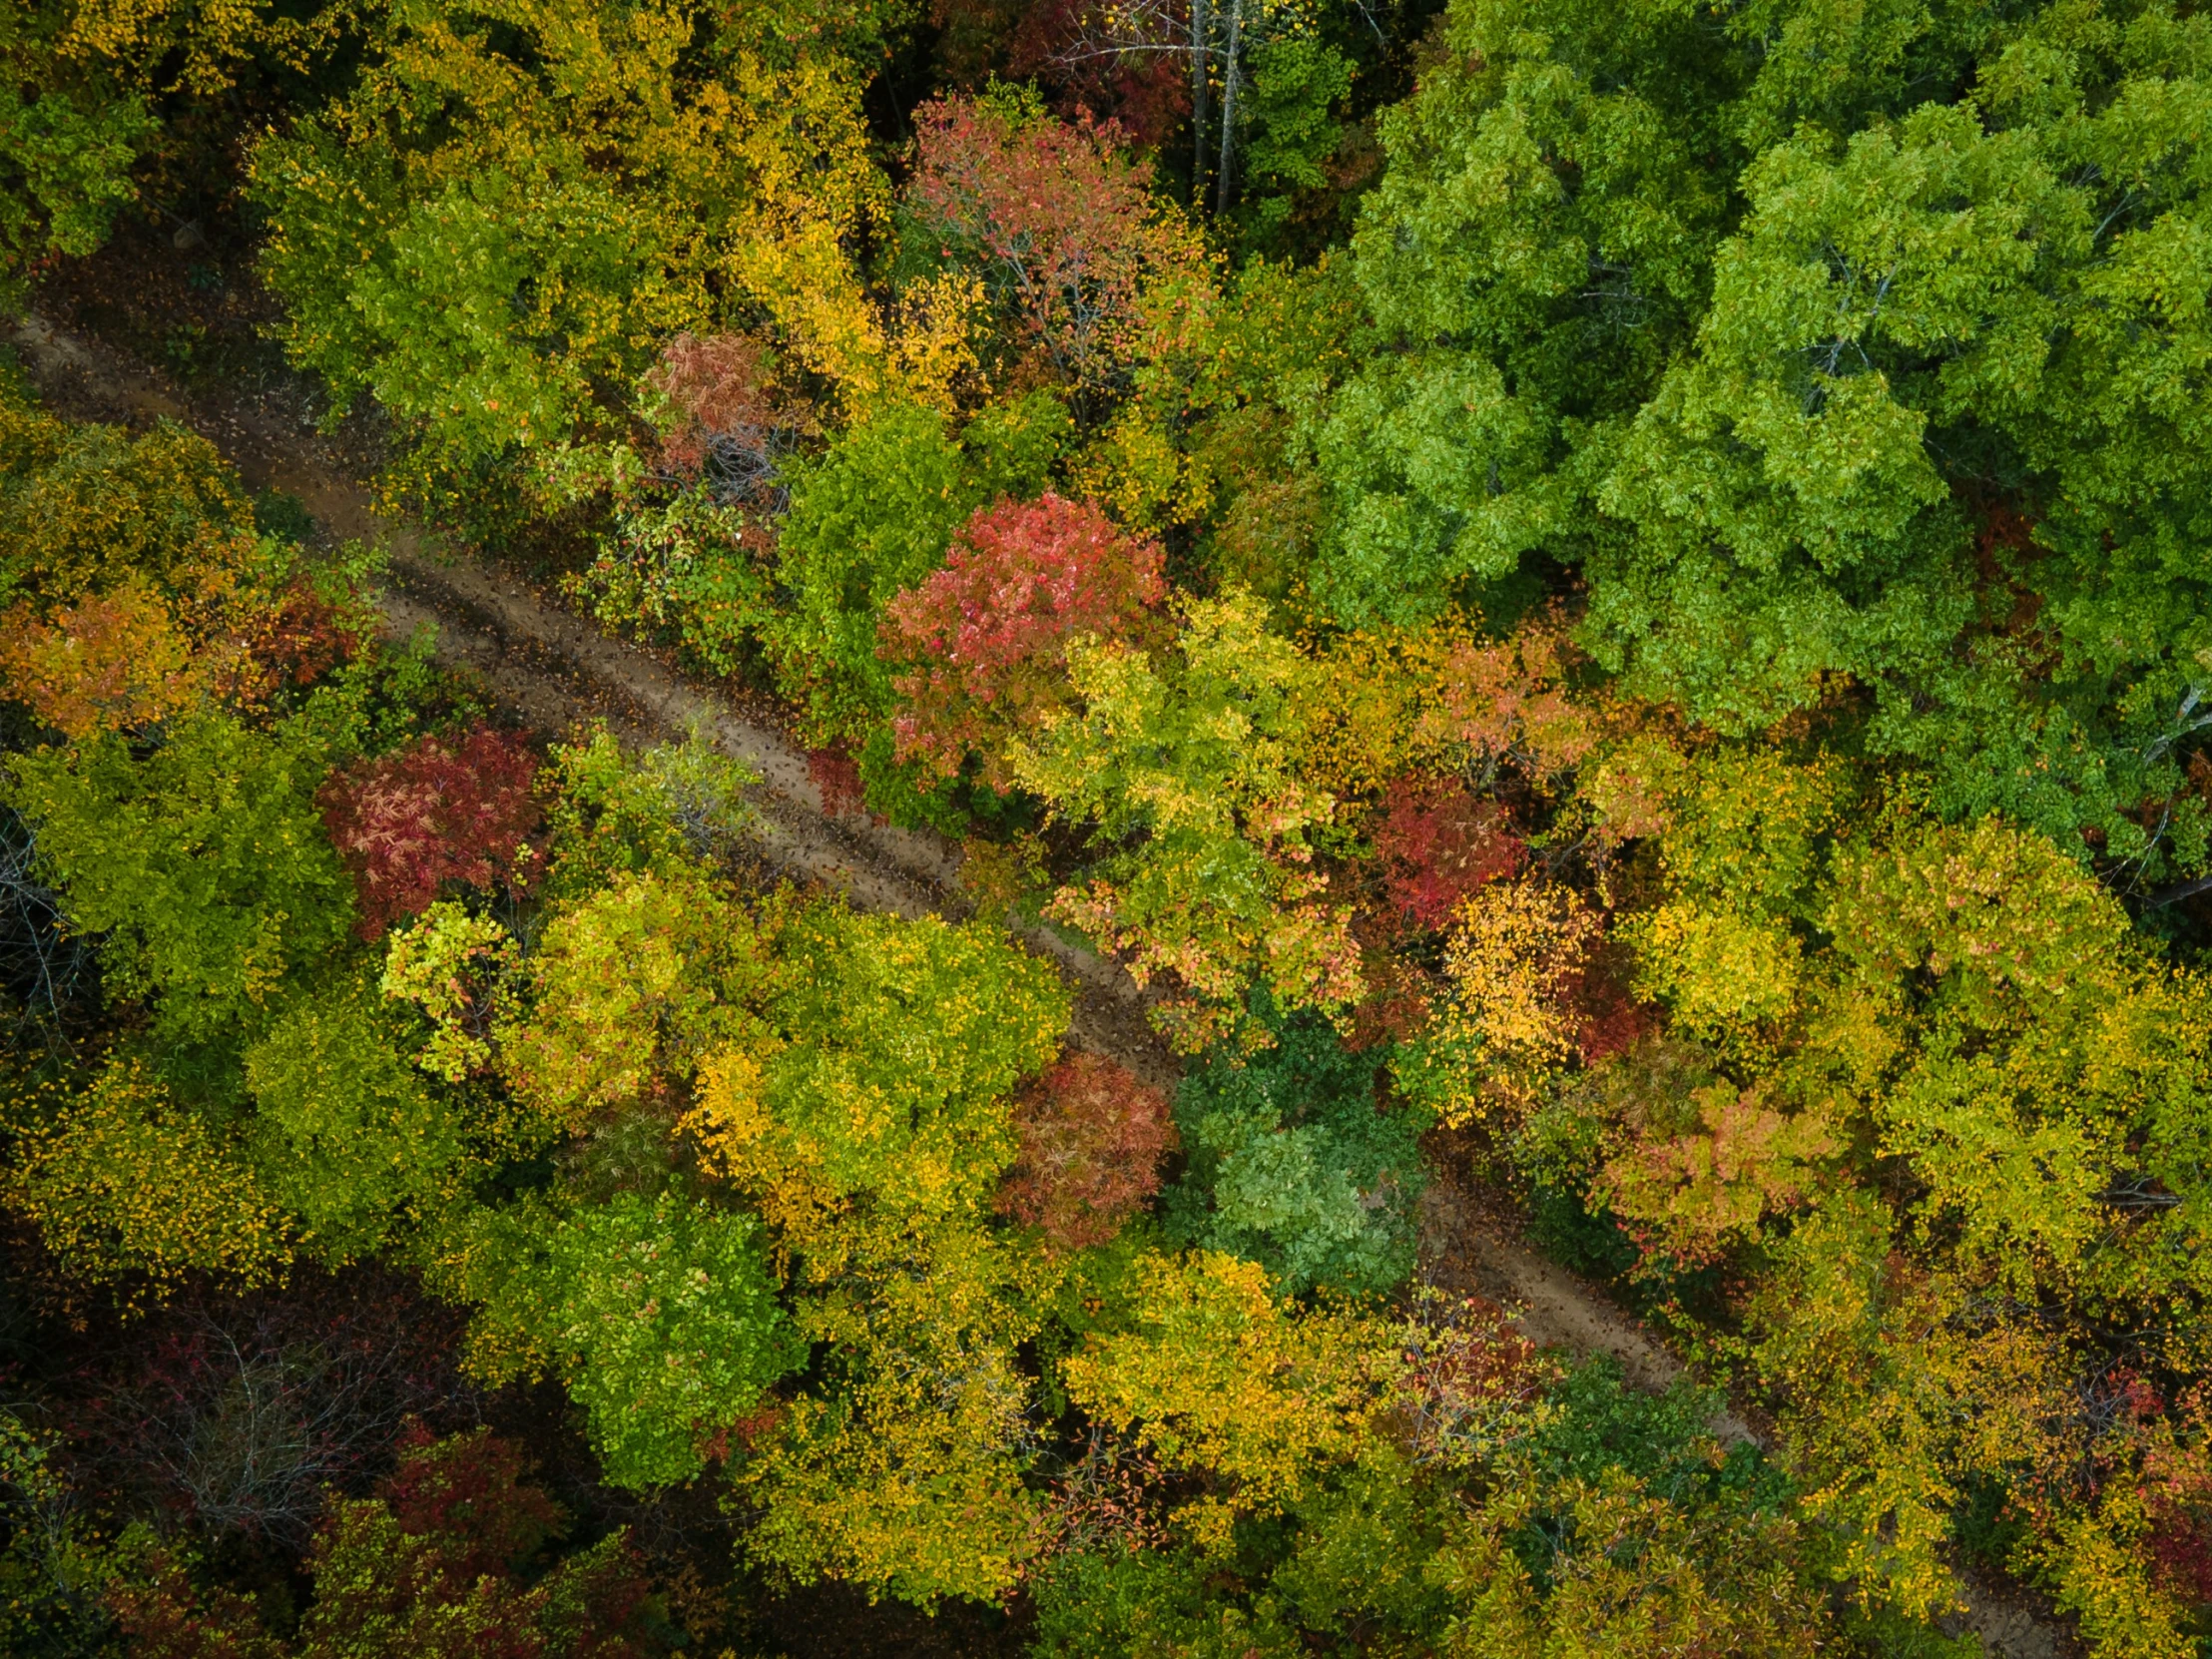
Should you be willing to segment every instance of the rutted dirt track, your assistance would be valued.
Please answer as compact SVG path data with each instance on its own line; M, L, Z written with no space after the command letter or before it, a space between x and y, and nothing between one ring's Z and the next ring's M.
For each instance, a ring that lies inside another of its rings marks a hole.
M379 544L386 553L392 583L379 598L389 635L402 638L434 625L439 659L474 670L492 694L522 720L553 734L599 719L627 743L663 740L694 728L763 779L751 793L760 852L795 878L834 885L859 906L907 915L965 913L970 907L958 884L959 849L941 838L829 812L799 749L720 691L675 672L653 655L614 639L498 568L433 551L412 526L380 517L367 490L297 417L254 397L189 396L161 373L32 314L14 328L13 343L52 407L68 416L143 426L165 417L190 425L214 442L251 485L296 495L330 538ZM1446 1172L1439 1172L1422 1203L1424 1271L1447 1294L1482 1294L1517 1308L1520 1328L1539 1345L1616 1357L1632 1383L1655 1390L1682 1374L1681 1362L1620 1309L1574 1275L1521 1244ZM1145 1024L1143 995L1124 971L1040 928L1023 930L1022 943L1056 964L1077 995L1070 1040L1116 1059L1155 1083L1173 1082L1175 1063ZM1994 1652L2026 1659L2055 1659L2072 1645L2012 1599L1971 1591L1965 1624ZM1724 1413L1714 1427L1729 1440L1756 1438L1741 1418Z

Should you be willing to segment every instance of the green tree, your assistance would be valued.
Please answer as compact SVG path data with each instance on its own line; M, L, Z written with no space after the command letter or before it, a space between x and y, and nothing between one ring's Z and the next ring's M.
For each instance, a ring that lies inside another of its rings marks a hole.
M1416 1144L1425 1119L1406 1107L1384 1112L1377 1095L1382 1056L1348 1052L1324 1020L1268 1019L1274 1045L1255 1054L1220 1053L1185 1077L1176 1099L1176 1118L1188 1159L1186 1177L1163 1201L1168 1228L1185 1244L1259 1261L1271 1271L1280 1292L1296 1295L1320 1286L1343 1292L1385 1292L1400 1283L1413 1268L1412 1214L1425 1180Z
M652 1200L631 1192L572 1212L531 1243L531 1257L493 1288L482 1318L493 1327L518 1326L548 1348L568 1392L585 1408L593 1442L610 1479L635 1489L684 1481L698 1474L719 1437L757 1408L764 1390L803 1357L776 1300L757 1219L667 1192Z
M1035 1500L1021 1482L1035 1444L1018 1345L1040 1325L1039 1300L1059 1274L1029 1246L989 1225L994 1188L1018 1151L1012 1091L1057 1053L1071 1005L1055 974L987 928L866 914L823 903L795 911L775 931L776 989L758 1004L765 1031L706 1063L689 1127L709 1168L756 1199L795 1266L790 1291L796 1328L821 1358L814 1376L755 1446L738 1491L765 1512L749 1546L760 1561L806 1582L836 1575L926 1605L948 1595L999 1597L1036 1543Z
M299 1220L301 1249L334 1267L372 1255L411 1214L417 1218L439 1204L465 1155L464 1127L448 1100L434 1094L400 1052L402 1033L358 982L320 988L293 1005L245 1055L245 1075L257 1109L250 1137L257 1167L272 1193Z
M1839 676L1869 690L1875 751L1925 761L1946 812L2007 811L2062 838L2088 829L2113 857L2161 862L2181 783L2174 754L2203 695L2206 597L2192 549L2207 535L2195 488L2212 438L2191 392L2209 358L2200 295L2206 283L2195 138L2212 93L2200 70L2204 20L2163 4L2031 9L1998 23L1968 4L1839 11L1816 3L1748 6L1712 28L1669 6L1612 8L1601 21L1577 0L1454 6L1444 26L1451 56L1383 126L1391 164L1354 239L1358 273L1382 343L1313 430L1338 515L1313 573L1316 596L1346 619L1419 614L1543 559L1579 568L1589 587L1583 638L1629 688L1729 730L1760 729L1815 703ZM2180 854L2204 855L2191 822Z
M293 726L258 731L212 709L178 721L151 754L140 756L121 736L106 734L75 750L44 749L9 759L8 800L37 830L40 863L61 893L72 926L105 937L101 950L110 985L123 994L152 1001L159 1031L170 1039L208 1040L251 1029L271 1015L282 991L339 947L352 923L351 882L324 835L312 796L329 762L322 744Z

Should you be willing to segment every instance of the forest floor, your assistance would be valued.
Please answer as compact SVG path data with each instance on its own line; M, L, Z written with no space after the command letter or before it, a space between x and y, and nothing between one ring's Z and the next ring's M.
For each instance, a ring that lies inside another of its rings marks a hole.
M750 794L760 854L786 876L842 890L856 906L911 915L967 916L975 907L959 883L960 848L945 839L830 809L773 709L727 686L689 677L653 651L611 637L513 569L441 549L416 526L382 515L366 480L363 445L319 432L306 388L286 376L241 375L188 386L125 350L32 313L14 327L11 342L50 409L69 417L144 427L166 417L190 426L212 441L253 489L286 492L303 503L328 545L360 540L383 550L388 578L380 599L388 634L401 639L434 627L439 661L473 672L492 699L526 724L556 736L601 721L627 745L662 741L694 731L761 778ZM1509 1309L1523 1335L1542 1347L1613 1357L1634 1385L1659 1390L1684 1373L1680 1358L1605 1293L1519 1240L1519 1216L1448 1152L1437 1159L1420 1208L1423 1278L1447 1297L1482 1296ZM1123 1063L1149 1082L1172 1087L1179 1068L1145 1021L1145 996L1124 971L1042 927L1019 928L1022 943L1057 965L1077 997L1070 1041ZM1967 1611L1954 1623L2009 1659L2056 1659L2080 1651L2069 1635L2012 1587L1969 1582ZM1724 1410L1713 1423L1723 1439L1766 1441L1744 1418Z

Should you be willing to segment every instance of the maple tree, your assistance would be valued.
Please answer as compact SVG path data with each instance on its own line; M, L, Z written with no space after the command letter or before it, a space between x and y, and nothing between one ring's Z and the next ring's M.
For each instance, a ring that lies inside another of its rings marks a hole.
M1115 1062L1087 1052L1073 1052L1045 1071L1028 1087L1014 1114L1021 1152L997 1200L1002 1211L1037 1228L1062 1247L1081 1248L1103 1244L1159 1189L1161 1159L1178 1145L1165 1096Z
M1109 389L1136 352L1144 323L1143 308L1155 286L1200 278L1206 267L1202 244L1149 196L1149 166L1122 156L1119 131L1081 111L1073 123L1055 120L1010 88L988 97L940 99L915 113L915 171L900 200L915 224L916 259L973 267L991 299L1009 318L1017 352L1035 358L1044 372L1082 388Z
M511 893L528 885L533 873L526 837L536 829L540 815L533 793L537 762L520 736L479 725L453 743L427 736L330 779L318 793L325 829L354 875L362 938L376 940L398 918L419 914L451 884L484 890L502 884Z
M1475 889L1490 881L1515 874L1526 856L1525 843L1514 831L1509 811L1495 803L1478 800L1459 781L1411 778L1399 781L1386 798L1374 838L1384 867L1388 903L1414 925L1440 929Z
M71 741L102 731L137 731L194 708L204 694L188 643L160 598L129 585L109 594L90 597L46 623L34 621L23 606L7 615L8 639L0 649L0 670L11 694Z
M882 654L918 663L917 671L891 681L904 706L891 722L900 760L918 756L940 775L953 776L970 753L982 757L986 779L1007 783L1000 755L1004 736L1034 731L1069 700L1064 658L1069 640L1125 638L1165 593L1162 550L1156 539L1131 536L1092 504L1072 502L1048 490L1038 501L980 508L955 535L941 568L885 605Z

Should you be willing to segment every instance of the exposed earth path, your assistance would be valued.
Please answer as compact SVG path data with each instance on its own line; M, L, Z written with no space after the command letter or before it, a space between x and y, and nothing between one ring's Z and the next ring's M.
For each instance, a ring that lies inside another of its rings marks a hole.
M434 626L439 660L473 670L494 698L527 723L554 734L600 719L627 743L658 741L694 730L762 778L751 794L758 849L769 863L799 879L842 889L855 905L907 915L964 915L973 907L958 883L959 848L943 838L829 810L799 747L724 690L680 673L652 653L612 637L500 567L438 550L414 526L380 515L371 493L296 407L265 395L191 393L140 361L30 314L13 329L12 342L51 408L67 416L144 427L166 417L205 435L252 486L295 495L332 541L359 540L382 548L391 580L379 597L388 635L402 639ZM1606 1296L1513 1237L1510 1228L1449 1170L1438 1170L1421 1204L1423 1271L1447 1295L1483 1295L1513 1308L1521 1331L1540 1346L1614 1357L1631 1383L1658 1390L1683 1374L1682 1362ZM1057 965L1077 996L1070 1040L1121 1062L1152 1083L1172 1085L1177 1065L1146 1024L1144 995L1124 971L1041 927L1020 929L1021 943ZM1971 1587L1964 1624L1994 1653L2022 1659L2056 1659L2073 1645L2014 1598ZM1761 1440L1743 1419L1724 1411L1713 1425L1726 1440Z

